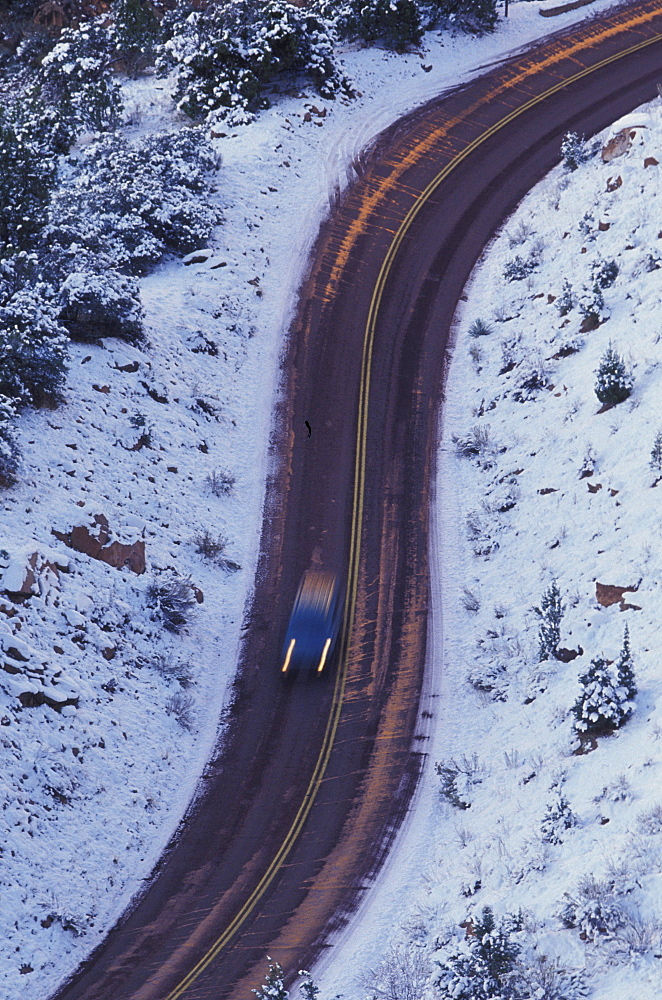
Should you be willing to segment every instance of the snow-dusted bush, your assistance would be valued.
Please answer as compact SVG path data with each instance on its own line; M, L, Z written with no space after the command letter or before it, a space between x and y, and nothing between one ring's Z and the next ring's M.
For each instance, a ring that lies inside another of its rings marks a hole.
M231 572L240 569L239 565L225 555L226 550L228 543L228 539L222 535L213 536L207 529L195 536L194 541L196 552L204 557L215 563L223 569Z
M563 159L563 164L568 171L574 171L582 164L590 158L590 152L587 146L584 136L578 134L573 132L568 132L564 137L561 146L561 152Z
M503 277L509 282L523 280L531 274L538 266L538 260L536 255L531 255L525 258L518 254L504 266Z
M513 400L519 402L528 402L534 400L540 391L548 387L551 383L548 365L541 354L530 357L524 366L516 384L513 394Z
M498 925L490 907L484 907L480 917L474 917L471 923L471 932L456 950L437 962L440 971L435 981L437 995L443 1000L514 1000L521 995L518 987L516 965L521 946L511 939L512 921L501 921Z
M598 283L594 282L592 286L583 286L577 300L577 305L583 317L582 330L585 332L597 328L601 322L609 316L609 312L605 308L604 298L600 287Z
M111 65L115 55L115 44L111 33L100 22L83 23L79 28L63 28L58 42L42 61L40 76L42 94L47 102L58 109L59 113L83 128L96 131L102 131L114 128L118 123L122 109L120 84L112 77Z
M418 4L422 14L425 27L439 25L457 28L468 33L481 34L494 30L498 19L497 6L496 0L418 0Z
M593 282L597 284L602 290L612 286L619 272L619 267L615 260L607 261L595 262L592 268L591 275Z
M624 924L626 918L624 909L608 881L596 879L591 873L581 878L575 890L570 893L564 893L564 900L557 914L567 928L576 928L587 938L594 941L602 935L610 935Z
M565 833L576 824L576 819L565 796L560 788L556 786L553 790L554 795L552 801L547 806L541 825L542 840L546 843L557 845L563 843Z
M633 376L628 370L623 359L610 344L602 357L596 374L595 393L599 401L606 405L615 405L627 399L631 394L633 386Z
M67 329L72 340L92 343L103 337L116 337L131 343L138 343L143 337L143 325L144 311L140 302L139 286L136 280L112 270L107 270L101 273L75 272L69 275L62 284L58 292L59 319Z
M456 454L462 457L478 458L483 462L490 460L494 452L494 444L491 437L490 424L478 424L473 426L465 436L453 435L452 439L455 447Z
M185 5L182 18L172 18L172 36L162 45L157 65L163 73L174 66L178 107L192 118L206 117L210 114L236 122L250 121L255 111L268 105L264 92L264 87L281 74L308 77L322 96L332 98L340 90L350 89L336 62L328 22L313 11L299 8L280 0L226 0L189 14Z
M167 699L165 710L167 714L173 715L179 724L185 729L189 731L193 729L193 698L181 691L177 691Z
M580 969L574 969L563 966L558 958L550 958L546 955L536 953L530 961L518 963L517 976L521 997L533 1000L581 1000L588 995L588 986L585 972Z
M425 994L430 972L428 958L425 950L410 943L404 946L391 947L379 964L361 977L362 985L365 992L366 1000L422 1000Z
M0 108L0 252L8 253L13 249L28 248L44 222L51 190L55 181L56 167L54 160L45 155L38 145L32 143L17 120L14 108Z
M15 407L12 400L0 394L0 488L6 488L13 485L17 478L17 470L20 458L20 452L16 441L13 424L16 413Z
M546 660L555 655L560 641L560 626L565 610L557 580L553 580L542 596L540 606L532 609L540 620L539 631L539 657L541 661Z
M220 220L220 212L204 198L210 184L208 173L219 161L208 147L200 130L183 129L180 133L149 136L132 145L118 135L103 136L86 150L75 172L62 183L53 200L45 236L64 250L73 246L106 259L110 265L140 273L152 266L168 251L187 252L206 243L212 229Z
M160 616L167 630L176 633L181 632L191 620L197 602L193 586L189 579L182 578L172 573L149 585L147 592L148 602Z
M443 799L455 807L461 809L468 809L471 804L471 792L475 785L481 784L483 769L475 753L471 758L464 756L460 759L452 759L435 763L435 770L440 780L440 793Z
M341 12L336 21L336 28L341 36L353 39L360 39L368 43L378 41L390 48L400 51L419 43L423 34L423 25L418 3L414 0L347 0L341 7Z
M236 480L234 476L226 470L214 470L205 478L213 494L218 497L231 495L233 492Z
M58 400L66 375L67 341L66 332L59 322L51 288L36 278L37 259L35 255L22 253L0 261L0 394L12 399L18 408L28 405L41 405Z
M593 659L587 672L580 677L581 693L573 708L575 719L574 726L580 732L599 735L610 732L623 725L632 711L624 690L618 684L604 659L600 657Z
M119 55L125 62L129 75L135 75L142 69L153 62L155 45L160 31L160 25L152 4L143 0L113 0L111 8L115 44Z

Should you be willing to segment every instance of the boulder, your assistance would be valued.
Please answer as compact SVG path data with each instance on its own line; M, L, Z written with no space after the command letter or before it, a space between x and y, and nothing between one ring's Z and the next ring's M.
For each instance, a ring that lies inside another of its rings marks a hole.
M637 133L629 128L624 128L618 132L603 145L601 152L602 162L607 163L620 156L625 154L630 148L632 144L632 140Z
M619 587L612 585L606 585L596 581L596 599L602 607L609 607L618 603L620 606L620 610L640 610L639 606L628 604L624 601L624 594L630 592L636 592L639 587L639 582L635 586L625 587Z
M116 539L111 540L111 533L108 521L104 514L96 513L85 523L76 524L64 531L52 529L53 535L75 550L116 568L128 568L137 575L145 572L145 542L143 537L131 542L122 542Z

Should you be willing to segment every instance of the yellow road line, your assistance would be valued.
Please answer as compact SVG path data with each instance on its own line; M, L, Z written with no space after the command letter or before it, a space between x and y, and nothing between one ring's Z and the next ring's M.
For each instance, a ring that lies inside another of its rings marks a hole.
M340 651L340 667L337 673L331 709L316 766L297 814L282 844L266 872L236 916L203 957L164 1000L177 1000L211 963L229 942L254 909L270 885L296 841L310 812L325 774L336 734L345 691L347 670L346 647L353 627L361 544L360 529L364 498L368 411L372 359L376 321L386 282L396 254L408 230L424 204L448 175L472 152L493 135L520 115L565 87L578 81L595 71L662 40L661 34L614 54L560 82L527 102L490 127L458 154L437 174L409 210L392 241L380 270L371 300L364 338L360 384L352 518L348 575L348 587Z

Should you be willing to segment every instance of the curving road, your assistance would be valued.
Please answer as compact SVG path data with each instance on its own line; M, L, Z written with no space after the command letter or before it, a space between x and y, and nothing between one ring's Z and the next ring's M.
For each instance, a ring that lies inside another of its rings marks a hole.
M300 302L283 371L283 397L273 442L275 474L268 487L261 557L229 735L205 774L206 790L163 860L145 896L57 996L58 1000L214 1000L229 997L246 1000L263 978L267 952L292 974L317 955L329 931L341 924L381 861L405 811L419 771L418 702L424 669L428 591L427 532L444 364L454 310L474 263L492 234L530 187L558 161L561 136L569 129L593 133L655 94L662 72L662 8L652 1L629 4L553 38L407 117L382 135L366 158L363 175L342 200L320 234ZM338 570L347 582L349 596L339 663L318 683L282 684L278 672L280 645L300 573L314 562Z

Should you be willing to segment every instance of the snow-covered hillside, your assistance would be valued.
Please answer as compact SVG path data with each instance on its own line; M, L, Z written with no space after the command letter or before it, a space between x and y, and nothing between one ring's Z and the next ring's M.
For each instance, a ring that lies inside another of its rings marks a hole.
M527 42L585 16L583 12L543 21L535 4L519 4L493 34L477 39L441 33L427 36L424 51L402 54L348 46L341 58L360 97L323 100L311 89L272 96L276 103L249 125L228 128L212 142L221 159L212 200L225 216L204 251L186 259L173 254L139 282L147 341L138 345L107 338L100 344L71 344L64 404L53 410L25 410L18 421L22 457L16 486L2 492L0 636L4 667L0 689L2 777L0 904L0 993L9 1000L43 998L92 949L147 880L163 847L181 820L216 741L231 692L244 606L250 591L257 555L272 406L277 390L278 360L307 253L336 190L352 176L352 160L379 131L412 107ZM131 142L189 124L173 107L171 83L148 76L122 84L126 115L119 131ZM83 157L91 139L87 134L72 152ZM164 626L176 624L181 610L188 627L173 632ZM597 0L590 11L609 6L609 0Z
M657 100L574 151L590 157L573 171L561 165L530 192L478 265L459 311L444 411L438 490L433 653L440 673L428 707L436 716L424 786L391 868L387 871L354 941L346 942L320 978L324 993L359 997L375 991L394 1000L387 981L413 984L413 995L454 997L659 998L662 973L662 679L659 658L662 562L659 546L662 420L662 102ZM627 399L609 407L596 398L597 372L609 347L624 358ZM589 685L580 681L596 658L606 661L606 675L588 733L577 727L574 708ZM633 713L615 676L627 626L638 688ZM555 583L562 603L559 635L549 640L554 617L541 603L555 604ZM504 935L485 936L484 907L490 907ZM609 727L610 711L624 705L620 728Z

